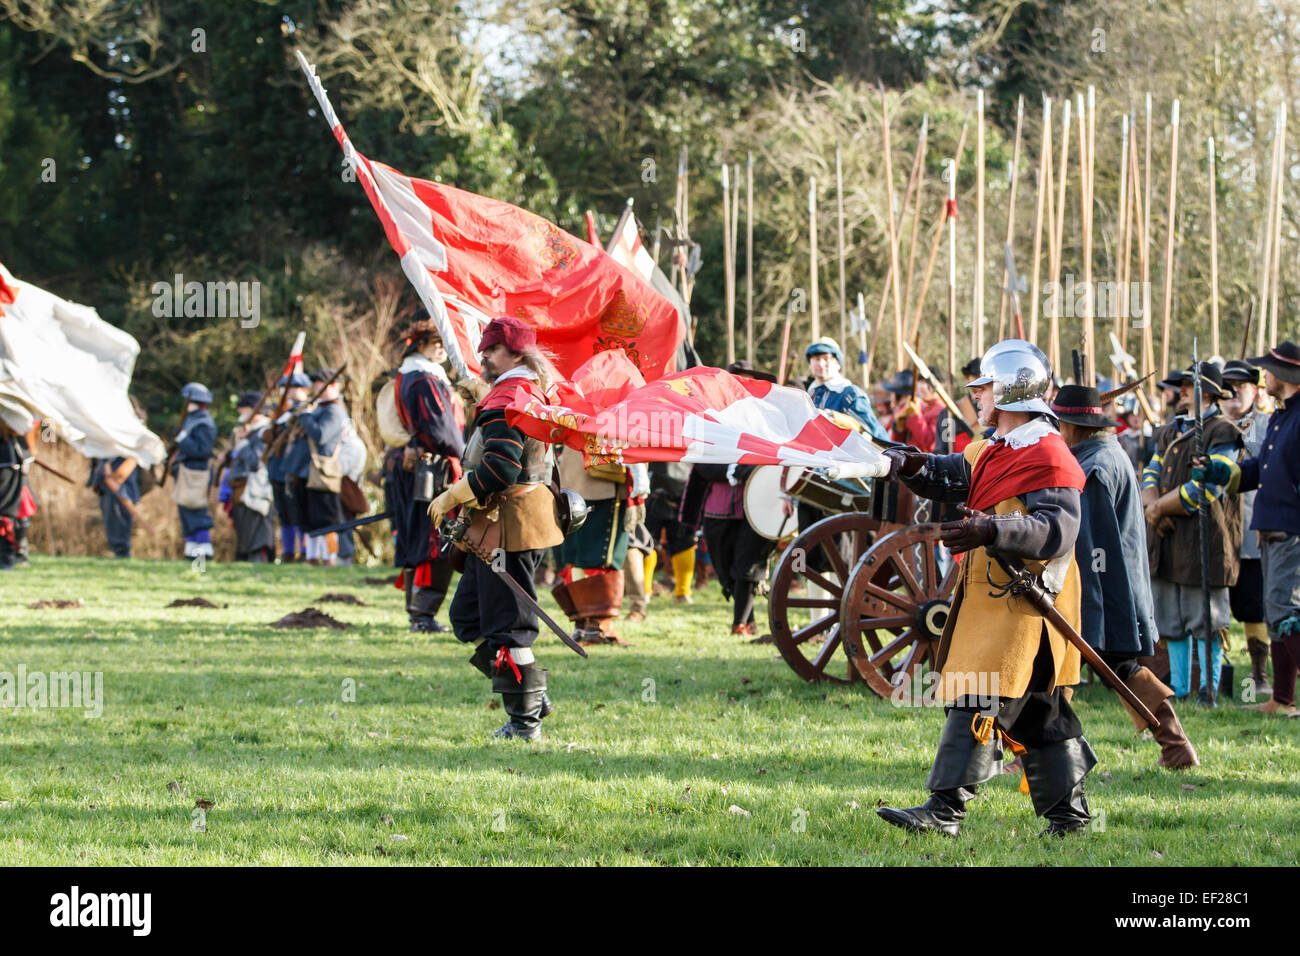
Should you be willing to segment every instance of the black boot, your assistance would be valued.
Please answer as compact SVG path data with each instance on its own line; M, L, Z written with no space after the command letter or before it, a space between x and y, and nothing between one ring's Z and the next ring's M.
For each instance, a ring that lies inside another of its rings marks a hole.
M8 538L0 537L0 570L9 570L15 567L17 553Z
M442 633L448 629L435 619L435 614L445 598L445 593L434 588L417 586L412 588L409 600L408 611L410 622L409 631L419 633Z
M1001 752L994 739L982 744L973 736L972 721L978 713L972 709L949 707L935 760L925 786L932 792L930 798L919 807L904 809L880 806L876 813L888 822L914 832L937 831L955 837L966 814L965 803L975 796L979 784L995 777L1001 772Z
M502 702L509 719L493 736L499 738L531 740L541 739L540 725L547 680L547 672L535 663L518 666L520 680L516 680L514 671L507 663L493 679L493 690L502 694Z
M15 519L14 527L16 542L15 553L15 565L23 565L30 564L28 534L31 518Z
M1083 780L1097 761L1095 753L1083 737L1075 737L1046 747L1027 751L1022 759L1029 790L1036 814L1047 819L1048 825L1039 836L1063 836L1067 833L1083 829L1091 820L1084 793Z
M490 645L485 642L479 644L469 662L487 677L494 678L495 674L493 666L494 653ZM538 719L544 719L556 710L554 704L543 689L541 699L541 708ZM513 671L510 676L513 678Z

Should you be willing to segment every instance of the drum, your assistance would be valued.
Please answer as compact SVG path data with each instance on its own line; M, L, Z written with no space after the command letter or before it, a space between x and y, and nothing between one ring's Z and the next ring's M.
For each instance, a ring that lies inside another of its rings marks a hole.
M789 467L784 479L784 489L790 496L803 503L817 508L828 514L838 514L854 512L871 512L873 496L871 481L863 479L849 479L831 480L824 475L811 469L802 467Z
M797 515L792 512L788 517L784 512L781 482L782 467L769 465L755 467L746 481L743 497L744 515L751 528L762 537L772 540L778 540L798 532Z

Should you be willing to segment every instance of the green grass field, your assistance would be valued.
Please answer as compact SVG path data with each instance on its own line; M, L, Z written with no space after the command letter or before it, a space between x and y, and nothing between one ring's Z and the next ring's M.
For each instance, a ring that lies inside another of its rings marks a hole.
M1157 745L1138 739L1117 701L1101 686L1080 688L1077 709L1102 762L1090 778L1089 801L1105 823L1069 841L1046 841L1015 776L1005 775L983 789L960 839L912 837L876 818L875 806L919 803L943 711L896 708L861 688L804 684L767 645L750 645L728 634L729 612L713 584L688 608L657 600L647 623L621 626L631 648L599 647L584 662L545 634L537 647L558 706L541 745L488 740L503 719L487 680L469 667L467 650L449 635L411 635L405 630L399 591L362 582L388 570L214 565L197 574L186 563L36 558L31 567L0 575L0 672L102 671L103 716L90 719L77 709L0 709L0 864L577 864L1294 865L1300 845L1294 824L1300 788L1300 720L1266 718L1225 703L1212 712L1184 703L1179 710L1204 766L1179 776L1156 768ZM349 630L278 630L269 623L311 605L355 626ZM355 593L370 606L319 603L324 592ZM199 597L227 607L164 609L172 599ZM28 609L41 599L81 599L81 609ZM1240 635L1232 655L1239 676L1248 671Z

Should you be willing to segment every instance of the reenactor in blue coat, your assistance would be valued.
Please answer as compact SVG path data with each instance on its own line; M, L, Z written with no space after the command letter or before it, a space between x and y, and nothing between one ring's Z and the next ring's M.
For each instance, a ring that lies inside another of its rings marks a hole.
M325 535L314 535L317 530L343 523L345 519L340 498L341 474L338 459L348 415L340 401L340 387L333 369L325 368L311 374L312 381L318 385L330 382L313 407L301 406L293 413L302 433L291 445L286 460L293 466L295 497L301 493L299 512L301 527L306 536L303 549L309 564L336 563ZM305 448L305 457L295 453L299 447Z
M291 472L286 466L287 448L283 448L266 459L267 473L272 486L275 512L280 524L281 542L281 563L291 563L302 557L299 510L297 501L293 498L291 486L288 478ZM278 433L290 424L292 410L307 399L311 380L304 373L295 370L291 375L280 377L279 386L289 390L287 410L276 422L272 423L264 439L268 444L274 441Z
M247 392L238 399L237 410L241 423L231 455L231 463L226 479L232 490L230 513L236 540L236 560L268 564L274 557L275 541L274 537L273 494L266 465L261 462L269 420L262 412L252 413L262 402L261 392Z
M208 491L210 484L210 467L217 433L216 426L207 408L214 399L208 388L196 381L184 385L181 394L186 403L186 415L174 442L173 497L177 504L184 541L184 555L188 558L211 558L214 554L211 537L213 521L208 508Z

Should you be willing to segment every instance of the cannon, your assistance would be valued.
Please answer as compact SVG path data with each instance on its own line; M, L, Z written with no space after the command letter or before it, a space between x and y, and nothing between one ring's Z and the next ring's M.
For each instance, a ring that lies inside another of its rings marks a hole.
M812 471L786 468L781 487L795 500L814 507L828 515L798 532L784 549L771 574L768 598L770 633L784 661L806 681L864 685L882 698L910 697L911 687L927 666L933 665L935 651L946 622L959 565L951 561L945 571L936 554L939 524L917 521L925 505L900 484L879 480L833 480Z

